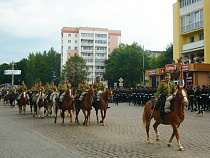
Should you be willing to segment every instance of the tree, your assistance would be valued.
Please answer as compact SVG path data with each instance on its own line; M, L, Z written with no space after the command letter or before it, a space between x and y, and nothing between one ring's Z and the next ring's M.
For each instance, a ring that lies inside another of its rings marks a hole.
M78 85L82 80L83 79L87 77L88 71L87 73L88 69L88 65L87 67L85 60L77 55L75 55L68 59L68 60L64 66L63 65L62 75L63 77L67 77L72 85L73 87L77 87Z
M39 52L34 53L30 53L28 59L26 63L26 74L25 72L26 78L26 82L28 86L32 86L35 82L40 81L44 84L53 80L57 82L60 74L60 54L56 52L52 47L49 52L48 50L48 54L45 50L43 53Z
M0 84L11 83L12 79L11 80L11 75L4 75L4 71L7 70L11 70L12 68L13 67L9 64L3 63L5 64L0 65Z
M141 46L139 46L135 41L132 45L124 44L120 44L118 48L114 49L108 60L105 61L105 65L106 71L104 75L104 78L109 81L109 86L113 87L114 82L118 82L119 78L123 78L124 86L130 86L134 87L139 83L142 81L142 77L143 73L144 70L148 68L149 62L149 55L148 51L144 52L145 64L145 69L143 70L143 50Z
M173 44L169 44L166 48L165 52L161 54L159 58L158 59L158 66L159 68L164 67L165 67L166 64L171 64L173 59Z

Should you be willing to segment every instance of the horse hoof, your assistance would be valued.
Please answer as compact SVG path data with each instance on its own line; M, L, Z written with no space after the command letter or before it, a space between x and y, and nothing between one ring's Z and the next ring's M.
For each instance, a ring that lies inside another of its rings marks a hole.
M32 116L35 117L35 115Z
M153 144L152 141L149 141L148 144Z
M156 139L156 142L160 142L160 139Z
M63 125L65 125L65 123L60 123Z
M168 147L173 147L172 144L168 144Z
M184 151L184 148L182 147L178 149L180 150L178 151Z
M102 123L102 126L105 126L105 123Z
M44 119L44 117L41 118Z

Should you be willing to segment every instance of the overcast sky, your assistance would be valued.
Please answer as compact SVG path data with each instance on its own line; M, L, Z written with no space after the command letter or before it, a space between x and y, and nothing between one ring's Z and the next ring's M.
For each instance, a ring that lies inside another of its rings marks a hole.
M173 42L173 5L177 0L73 0L0 0L0 64L5 63L9 63L13 61L17 62L24 58L28 58L29 53L36 52L47 50L48 51L52 46L57 52L61 53L61 29L64 27L92 27L107 28L110 30L121 30L121 42L127 44L131 44L135 41L140 45L144 45L144 48L148 50L159 51L164 50L167 45Z

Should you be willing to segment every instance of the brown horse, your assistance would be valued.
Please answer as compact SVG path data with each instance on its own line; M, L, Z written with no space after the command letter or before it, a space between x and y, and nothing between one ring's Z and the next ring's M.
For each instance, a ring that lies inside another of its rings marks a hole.
M17 100L19 108L19 115L22 111L22 107L23 107L24 115L26 114L26 106L27 100L26 91L23 91L21 97L21 99Z
M44 94L41 90L39 93L39 96L37 100L38 112L38 117L40 117L40 113L43 120L44 116ZM34 114L35 116L35 111Z
M112 89L107 89L102 95L100 100L99 103L99 108L101 112L102 121L101 119L100 124L101 122L103 126L105 125L104 120L106 116L107 106L108 108L108 101L110 97L110 100L113 100L113 93ZM98 109L96 109L97 124L98 122L99 124L98 113Z
M81 108L83 112L85 119L83 123L83 125L89 126L88 125L88 119L90 119L90 114L92 107L93 100L92 96L95 96L94 88L92 86L88 91L88 92L84 97L81 103ZM79 112L77 112L76 117L77 122L78 120L78 116ZM87 114L86 112L87 110Z
M65 116L65 112L67 109L70 115L70 123L72 126L72 116L71 112L73 104L72 103L73 88L71 88L69 87L66 91L64 96L63 101L61 104L61 113L62 111L61 116L63 119L63 120L62 124L65 125L64 120ZM54 120L55 124L57 122L57 118L58 104L55 104L55 114L56 112L55 121Z
M170 147L172 146L171 144L174 136L176 136L178 143L179 150L182 151L184 150L180 142L180 136L179 138L178 128L180 124L180 123L184 121L185 114L184 109L185 105L188 104L187 98L186 91L183 87L178 87L178 91L175 96L173 105L170 113L165 114L165 124L167 125L171 125L173 129L173 132L171 137L169 140L168 146ZM160 140L160 136L157 130L157 128L160 123L160 111L158 110L152 110L151 105L152 107L152 101L148 101L145 106L144 108L143 117L143 124L146 128L147 136L147 140L150 145L152 143L149 136L149 132L150 122L153 117L155 121L156 121L153 126L154 129L156 133L156 141L159 142Z

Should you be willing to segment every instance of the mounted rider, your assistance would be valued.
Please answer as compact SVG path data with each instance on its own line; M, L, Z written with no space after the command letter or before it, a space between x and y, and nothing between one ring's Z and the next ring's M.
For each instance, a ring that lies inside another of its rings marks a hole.
M98 104L101 98L101 95L104 93L105 89L105 85L101 82L100 81L100 76L98 76L96 77L96 81L93 85L94 90L95 88L96 99L95 97L94 104L93 105L95 109L98 109Z
M89 84L85 82L87 81L85 77L79 85L78 88L78 92L79 96L78 94L79 97L78 102L79 108L81 103L83 99L83 98L88 92L88 91L90 88Z
M57 87L54 83L54 81L51 81L50 90L50 95L51 93L50 98L48 104L51 105L51 101L53 100L53 96L57 93Z
M171 82L171 76L170 72L165 72L165 75L164 73L165 80L161 82L160 83L157 89L155 96L155 100L157 103L159 96L159 94L161 94L160 99L160 118L161 123L165 123L164 118L164 112L167 112L167 113L170 112L170 107L169 105L169 109L166 109L166 111L165 110L165 104L170 105L170 101L174 98L172 97L175 96L177 91L176 87L174 82Z
M10 99L13 92L14 94L16 91L15 87L12 85L9 90L9 91Z
M22 81L22 85L19 87L17 91L20 93L17 99L18 100L20 100L22 95L22 92L25 91L26 93L27 89L27 86L26 86L24 81ZM30 99L28 94L26 94L27 100L27 104L29 104Z
M67 89L66 79L64 78L62 83L59 83L58 87L58 91L60 92L58 99L58 105L60 105L63 100L62 100L65 94L65 92Z

